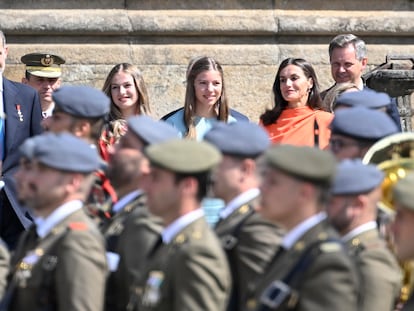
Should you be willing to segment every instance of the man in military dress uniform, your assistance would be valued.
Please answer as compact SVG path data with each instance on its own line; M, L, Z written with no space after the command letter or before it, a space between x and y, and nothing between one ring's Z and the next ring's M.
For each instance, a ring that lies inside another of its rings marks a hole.
M226 205L219 214L221 218L216 225L215 230L220 239L228 257L233 277L233 288L228 310L239 310L245 301L248 284L262 274L265 268L280 245L282 232L278 227L262 218L256 211L260 195L259 184L259 175L256 160L271 145L268 135L259 125L248 122L236 122L231 124L218 123L205 135L204 140L213 144L221 151L223 156L222 160L212 175L214 196L224 200Z
M24 191L18 195L35 213L35 225L22 235L12 259L13 270L9 279L9 285L1 307L6 310L93 310L100 311L103 307L105 280L107 272L103 238L94 224L85 213L82 206L93 181L93 173L99 166L98 154L82 141L68 133L56 134L49 133L26 140L21 149L22 159L16 178L19 188Z
M330 126L331 130L331 135L329 143L329 148L338 160L357 158L363 158L371 146L379 140L389 135L398 133L398 128L389 116L383 112L371 109L360 107L355 107L351 108L336 110L334 118Z
M105 116L109 113L110 105L110 99L100 90L86 86L63 86L54 92L52 97L55 103L55 107L52 116L42 121L47 130L55 133L64 132L68 132L84 140L89 143L91 148L97 149L98 143L102 130ZM101 167L95 173L96 179L89 196L85 208L87 208L92 217L96 217L97 221L106 216L102 211L102 206L109 200L116 203L117 195L106 175L106 163L101 159Z
M219 163L221 155L214 147L205 142L175 139L170 141L152 145L144 150L151 163L151 171L149 180L145 187L147 194L149 211L162 218L165 228L162 232L162 240L163 244L155 248L151 257L145 284L141 296L138 310L178 310L182 311L205 310L221 311L226 310L231 287L231 277L226 257L218 239L207 223L200 205L202 198L206 195L209 170Z
M274 259L265 272L251 288L252 296L246 303L246 310L281 310L312 311L331 310L344 311L357 310L357 278L351 261L341 243L337 234L326 221L326 215L324 211L329 197L329 190L335 171L336 162L333 156L327 152L315 148L284 145L276 145L267 150L264 157L263 180L260 188L262 197L260 213L266 218L275 223L279 223L287 231L282 241L282 250L275 255Z
M402 282L400 269L395 257L391 252L384 241L380 238L376 222L377 214L377 205L382 196L381 185L384 175L374 165L365 165L359 160L343 160L338 166L332 190L332 198L327 210L329 221L340 234L348 249L349 254L355 262L360 281L359 300L359 311L388 311L393 309L399 296Z
M393 191L393 195L396 211L396 215L392 230L394 234L395 244L395 249L398 259L403 262L406 262L414 260L414 241L413 243L414 231L414 174L410 173L407 177L401 179L397 182ZM412 289L412 282L410 286L411 288L410 297L403 307L402 311L409 311L414 310L414 295ZM412 272L412 264L411 266L411 274Z
M30 53L21 57L21 61L26 65L25 76L22 80L22 83L29 85L38 91L41 105L43 118L49 117L52 115L54 104L52 97L53 92L61 86L61 77L62 71L60 65L64 64L65 60L60 56L49 53Z
M106 239L109 265L112 272L108 280L106 300L106 309L111 311L118 310L125 310L130 299L132 286L142 285L145 263L150 251L160 236L162 227L160 219L150 214L146 205L146 196L142 188L145 179L150 171L149 162L144 153L144 148L150 145L178 137L178 131L167 123L154 120L147 116L133 116L127 120L127 132L115 146L110 155L107 175L117 193L119 199L110 209L112 217L103 223L100 229Z

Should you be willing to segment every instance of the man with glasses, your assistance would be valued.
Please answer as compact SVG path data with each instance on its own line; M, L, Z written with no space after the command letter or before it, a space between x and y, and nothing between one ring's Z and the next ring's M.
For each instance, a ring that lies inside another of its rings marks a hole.
M343 109L337 111L331 125L331 135L329 147L338 160L357 158L363 158L366 153L373 144L384 137L400 132L394 121L385 113L380 111L359 107L353 107L355 108Z

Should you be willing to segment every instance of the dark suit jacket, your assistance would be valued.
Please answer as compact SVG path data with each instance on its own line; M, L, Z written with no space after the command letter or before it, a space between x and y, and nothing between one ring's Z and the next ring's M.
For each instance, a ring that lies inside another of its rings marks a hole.
M2 175L5 182L4 193L9 202L4 203L4 199L0 201L0 208L3 209L6 204L10 203L20 223L13 224L13 221L9 219L0 219L1 226L1 234L7 243L8 234L4 232L4 224L11 226L22 226L27 229L31 225L31 221L27 216L27 210L20 205L17 200L15 185L13 180L13 176L18 166L20 154L18 148L23 143L26 138L40 134L42 131L41 122L42 118L41 113L41 108L37 91L29 86L19 83L11 81L3 77L3 100L6 117L5 124L5 153L2 168ZM1 213L3 217L5 213Z
M215 227L215 231L220 239L228 257L233 278L233 291L231 299L231 304L228 310L240 310L240 306L245 302L247 289L251 281L256 279L262 274L280 245L281 241L282 231L277 227L264 219L257 213L253 209L254 202L250 202L241 206L226 218L221 220ZM238 239L234 247L231 242L234 238Z
M246 306L246 310L258 310L260 303L260 298L265 289L274 281L284 279L300 259L307 247L317 241L326 241L319 245L319 253L313 260L306 270L299 275L299 279L293 286L298 294L298 302L294 310L297 311L321 311L326 310L345 311L358 310L357 303L358 282L355 270L350 258L347 256L345 248L338 243L329 241L328 239L339 239L337 233L324 221L309 229L291 248L275 259L271 264L267 270L252 289L254 298L248 300ZM288 310L286 304L274 310Z

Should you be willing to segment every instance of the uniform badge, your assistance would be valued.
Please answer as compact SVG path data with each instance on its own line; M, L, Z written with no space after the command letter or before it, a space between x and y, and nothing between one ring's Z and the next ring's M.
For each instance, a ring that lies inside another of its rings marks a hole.
M48 67L54 64L54 61L52 57L50 57L52 56L48 54L44 57L42 57L40 61L42 65Z
M162 284L164 280L164 273L160 271L151 271L147 280L143 295L142 302L143 305L148 307L157 305L159 302L161 297L160 290Z

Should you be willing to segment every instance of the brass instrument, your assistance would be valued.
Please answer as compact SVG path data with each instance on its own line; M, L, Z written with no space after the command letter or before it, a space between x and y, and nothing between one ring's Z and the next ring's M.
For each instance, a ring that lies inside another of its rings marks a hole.
M382 199L379 203L379 215L378 220L380 233L384 237L392 251L394 251L392 234L391 234L389 226L394 217L395 211L393 200L393 189L397 181L406 177L407 174L414 171L414 132L406 132L404 133L398 133L387 137L374 144L368 151L362 160L364 164L376 164L378 168L384 172L385 177L381 186L382 190ZM414 266L412 261L400 262L403 274L403 282L400 294L400 303L406 302L413 288L414 278Z

